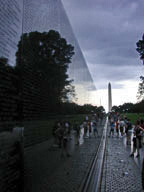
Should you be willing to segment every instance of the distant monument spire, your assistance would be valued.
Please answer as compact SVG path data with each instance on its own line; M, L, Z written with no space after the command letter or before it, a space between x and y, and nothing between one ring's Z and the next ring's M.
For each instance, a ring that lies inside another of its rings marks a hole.
M109 82L108 87L108 112L111 112L112 104L112 97L111 84Z

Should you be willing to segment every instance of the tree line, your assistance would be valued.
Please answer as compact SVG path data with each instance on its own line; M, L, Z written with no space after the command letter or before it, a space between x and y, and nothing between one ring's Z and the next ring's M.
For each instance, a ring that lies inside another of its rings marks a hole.
M144 113L144 100L142 100L142 101L135 104L133 103L124 103L123 105L115 106L112 107L112 112L127 113Z

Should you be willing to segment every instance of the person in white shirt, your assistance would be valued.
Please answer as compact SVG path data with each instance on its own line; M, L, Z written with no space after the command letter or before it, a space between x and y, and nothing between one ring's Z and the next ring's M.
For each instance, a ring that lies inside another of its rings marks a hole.
M121 119L120 122L120 131L122 137L124 135L124 131L125 123L123 119Z

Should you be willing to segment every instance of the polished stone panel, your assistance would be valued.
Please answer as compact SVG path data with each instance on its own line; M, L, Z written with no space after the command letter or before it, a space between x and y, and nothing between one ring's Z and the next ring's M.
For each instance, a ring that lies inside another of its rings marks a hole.
M0 57L4 57L8 58L10 66L11 65L15 65L15 55L17 48L17 44L19 40L22 33L22 24L23 6L23 1L21 0L4 0L6 1L0 0Z
M20 39L21 33L27 33L35 31L43 32L47 32L52 29L59 31L62 37L66 38L67 41L75 47L75 54L72 59L72 64L70 64L68 72L70 79L74 79L74 85L76 90L77 98L77 102L82 104L85 103L90 103L90 96L92 92L96 90L90 73L87 65L83 56L82 52L76 39L71 26L65 10L61 1L62 0L53 0L55 1L47 0L37 0L39 1L31 0L5 0L7 1L0 0L0 57L4 57L8 58L8 63L14 66L16 63L16 59L15 55L17 50L17 45Z
M71 44L74 46L75 55L73 56L72 60L72 64L70 64L68 72L70 79L74 79L74 85L76 90L77 98L78 98L77 102L81 104L86 103L90 103L91 98L91 92L96 91L96 89L92 78L80 47L73 31L65 10L61 1L59 0L53 0L55 1L47 0L41 0L37 1L33 0L25 0L24 7L24 22L23 33L27 33L33 31L37 31L41 32L48 31L51 29L58 30L62 37L63 37Z

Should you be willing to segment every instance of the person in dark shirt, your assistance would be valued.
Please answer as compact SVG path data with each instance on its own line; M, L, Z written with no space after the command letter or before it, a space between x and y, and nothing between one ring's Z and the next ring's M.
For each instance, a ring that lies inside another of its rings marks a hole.
M126 122L125 130L127 141L127 145L131 145L131 133L130 132L132 128L132 124L128 118Z
M140 155L139 150L141 147L141 130L139 121L138 120L136 126L134 130L133 143L133 151L130 156L134 156L134 154L136 151L137 149L137 156L135 157L139 157Z

